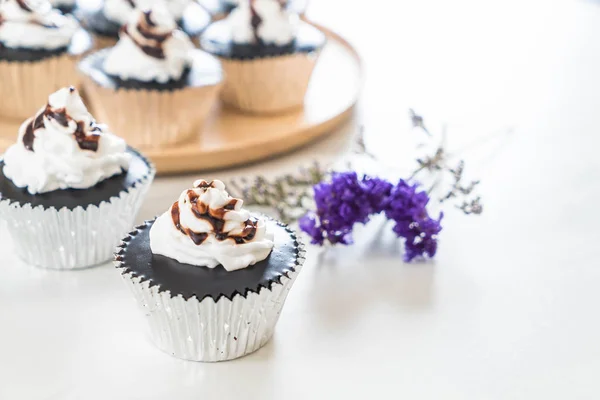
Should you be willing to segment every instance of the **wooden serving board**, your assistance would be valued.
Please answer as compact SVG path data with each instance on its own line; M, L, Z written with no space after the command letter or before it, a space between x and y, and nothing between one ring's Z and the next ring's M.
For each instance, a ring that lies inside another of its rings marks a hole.
M362 82L362 72L360 59L355 51L343 38L323 27L316 26L327 34L329 39L317 64L305 101L304 109L281 115L258 116L241 113L218 105L207 124L195 140L162 149L139 149L155 163L159 174L172 174L224 168L253 162L287 152L327 134L349 117L358 98ZM0 153L16 140L20 122L0 122Z

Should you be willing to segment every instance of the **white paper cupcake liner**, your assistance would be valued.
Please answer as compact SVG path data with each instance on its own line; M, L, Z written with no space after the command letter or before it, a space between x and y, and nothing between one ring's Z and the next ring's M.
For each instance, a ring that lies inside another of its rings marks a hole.
M89 267L109 261L114 258L114 248L131 228L155 174L155 167L148 162L150 172L132 187L98 206L77 207L71 211L65 207L58 210L41 206L33 207L29 204L12 203L9 199L0 200L0 219L6 220L6 226L12 237L15 250L18 256L28 263L42 268L65 270Z
M248 290L245 295L237 294L230 299L224 296L215 301L212 297L206 297L200 302L195 296L186 300L180 295L173 297L169 291L161 291L158 286L151 286L150 282L127 272L123 272L124 281L131 290L149 326L151 339L159 349L178 358L195 361L213 362L230 360L244 356L256 351L265 345L272 336L286 298L305 261L305 246L297 239L298 253L293 271L287 273L268 287L262 287L256 292ZM116 268L125 268L117 255Z

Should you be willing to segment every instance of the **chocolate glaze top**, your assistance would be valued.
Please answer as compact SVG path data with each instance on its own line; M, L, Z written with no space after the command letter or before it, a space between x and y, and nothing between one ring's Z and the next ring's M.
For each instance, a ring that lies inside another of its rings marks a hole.
M238 294L245 297L249 292L258 293L261 288L271 288L273 284L278 284L283 276L287 276L295 270L302 261L301 247L294 233L284 225L272 220L267 220L268 228L274 232L275 238L275 247L268 257L252 266L228 273L221 265L214 268L202 268L192 265L181 263L171 258L153 254L150 247L149 232L155 221L149 221L140 226L127 237L116 255L116 264L123 274L129 273L143 281L148 281L151 287L156 286L162 292L169 292L172 297L181 296L185 299L195 297L200 301L207 297L213 298L216 302L222 297L232 299Z

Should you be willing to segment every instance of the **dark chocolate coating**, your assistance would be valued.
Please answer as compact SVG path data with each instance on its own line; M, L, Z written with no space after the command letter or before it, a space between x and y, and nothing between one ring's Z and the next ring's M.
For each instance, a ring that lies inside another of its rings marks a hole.
M189 87L196 87L212 85L216 84L222 80L222 70L217 60L211 56L199 50L193 50L193 63L190 69L185 72L179 80L171 80L165 83L161 83L154 81L146 82L132 79L124 80L106 73L103 68L103 63L107 56L110 49L105 49L94 53L82 60L79 66L82 72L89 76L99 85L106 88L115 89L121 88L143 90L168 91L177 90Z
M201 37L201 47L206 51L216 56L229 59L251 59L274 56L286 55L298 53L311 53L320 50L324 45L326 41L325 35L319 30L311 25L301 21L298 30L296 39L290 44L285 46L281 46L260 44L237 44L232 41L231 36L230 28L226 21L222 20L211 24Z
M98 8L98 3L91 4L81 1L75 13L85 27L96 35L112 38L117 40L119 36L120 24L107 18L104 13L102 7ZM211 19L210 15L204 8L193 0L184 12L182 19L177 22L182 30L191 37L199 36L207 27L210 23Z
M53 207L57 209L65 208L72 210L79 206L85 208L90 205L98 206L103 202L107 202L113 197L118 197L120 193L131 189L148 176L152 168L149 162L134 149L129 148L128 151L133 157L128 171L105 180L88 189L73 189L57 190L50 192L33 195L27 192L26 188L20 188L14 185L12 181L3 174L4 160L0 158L0 200L8 200L12 203L17 203L21 205L29 204L33 207L40 206L46 209Z
M0 60L12 62L30 62L39 61L67 53L73 56L79 56L92 48L92 40L91 35L82 29L75 33L69 46L52 50L20 48L11 48L3 46L0 41Z
M62 12L64 15L73 13L75 6L73 5L58 5L60 6L56 6L55 8Z
M81 2L75 11L76 17L80 20L82 25L91 32L99 36L102 36L117 39L121 25L110 20L105 16L101 8L93 7L89 7L87 3Z
M154 221L149 221L139 227L126 238L122 247L116 254L117 266L124 273L132 273L134 277L139 277L144 281L149 281L150 286L157 286L161 292L169 291L172 297L180 295L185 299L196 296L199 301L207 297L211 297L216 301L223 297L231 299L237 294L244 296L249 292L258 293L261 287L270 288L274 282L280 282L280 278L295 270L298 260L299 251L295 233L285 226L272 220L266 220L267 226L275 234L276 244L271 253L266 259L244 269L228 272L220 265L213 269L205 267L184 264L170 258L152 253L150 245L149 233Z

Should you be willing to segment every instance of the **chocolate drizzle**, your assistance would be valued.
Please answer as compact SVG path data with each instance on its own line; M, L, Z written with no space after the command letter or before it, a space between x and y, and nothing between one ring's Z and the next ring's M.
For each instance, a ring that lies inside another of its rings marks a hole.
M93 123L90 124L92 134L88 135L85 132L85 125L83 121L77 121L77 126L76 130L74 134L75 139L80 149L85 150L96 152L98 149L100 137L100 134L92 133L101 129Z
M33 143L35 139L35 131L44 127L44 118L55 121L63 127L68 128L70 121L75 121L67 113L65 107L54 109L48 104L42 112L41 110L27 126L22 139L24 147L28 150L34 152ZM102 130L92 121L87 129L92 134L86 134L85 123L82 121L76 121L76 129L74 133L74 137L80 149L97 152L100 138L100 134L94 133Z
M250 0L251 24L255 41L258 44L263 44L259 34L258 30L263 22L263 18L260 16L256 10L255 5L256 0ZM286 7L286 0L275 0L279 5L281 10L284 10Z
M255 0L250 0L251 22L251 24L253 31L254 36L256 43L260 43L261 41L260 37L258 33L258 29L262 23L263 21L261 17L258 14L255 8Z
M43 121L44 113L40 113L27 125L25 133L22 140L25 148L30 151L34 151L33 148L33 143L35 139L35 133L34 135L35 130L42 128L44 126Z
M152 19L151 18L151 11L147 10L143 12L145 21L147 25L151 27L155 27L156 25Z
M17 3L22 10L29 12L33 12L33 9L29 6L25 0L16 0L17 2Z
M205 241L208 236L208 233L197 233L188 228L183 228L180 223L179 208L178 202L175 202L171 209L171 214L173 222L177 229L178 229L183 233L189 236L196 245L201 245Z
M257 219L249 219L244 222L244 227L241 233L234 235L224 231L225 223L224 217L228 211L235 210L236 205L242 200L236 199L232 199L224 206L220 208L214 209L199 201L199 194L194 190L188 190L186 196L191 205L191 209L195 217L209 223L212 227L212 232L218 241L223 241L229 239L233 239L237 245L253 240L256 234L257 226ZM173 223L178 230L190 237L196 245L201 245L208 237L210 233L202 232L195 232L188 228L181 226L179 202L175 202L171 208L171 215ZM213 182L201 181L194 186L199 189L208 189L214 187Z
M121 31L129 36L140 48L144 53L151 57L159 59L165 59L164 47L164 42L172 36L172 32L160 33L155 32L157 25L152 19L152 11L148 10L143 12L141 17L135 27L135 29L143 39L143 44L136 35L131 32L129 26L124 26Z

